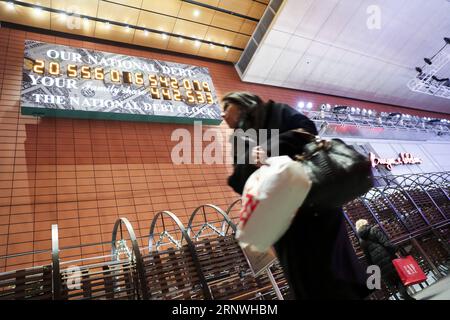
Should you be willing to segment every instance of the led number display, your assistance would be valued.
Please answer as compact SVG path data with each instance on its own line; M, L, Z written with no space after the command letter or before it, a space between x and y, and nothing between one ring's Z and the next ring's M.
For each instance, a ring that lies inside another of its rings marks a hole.
M88 118L92 115L96 119L115 119L188 123L198 120L208 124L218 124L222 121L220 107L208 68L139 57L128 56L112 53L27 40L25 44L24 63L22 82L21 103L22 114L33 114L41 116L55 116Z
M106 77L104 69L99 67L93 68L86 65L79 65L69 64L65 66L65 70L63 70L58 62L48 62L41 60L35 60L33 66L32 71L41 75L46 74L54 76L60 76L65 74L70 78L100 80L117 84L132 84L138 86L148 86L152 99L158 99L178 101L185 101L191 104L214 104L215 102L211 93L210 84L206 81L202 81L185 78L179 81L177 78L152 74L145 78L143 72L136 72L122 71L114 69L109 70Z

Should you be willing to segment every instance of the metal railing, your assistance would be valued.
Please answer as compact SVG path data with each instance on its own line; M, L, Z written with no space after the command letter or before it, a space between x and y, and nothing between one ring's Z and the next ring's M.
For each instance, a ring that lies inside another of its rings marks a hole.
M208 299L275 299L289 296L289 289L278 261L270 267L272 277L265 275L254 277L243 252L234 238L241 203L239 198L225 210L210 203L197 207L190 216L186 227L174 213L167 211L158 212L153 218L148 235L136 235L131 222L121 217L115 222L111 235L111 241L74 246L60 247L57 224L52 226L52 249L43 250L0 257L0 261L40 254L49 254L49 264L0 273L0 299ZM413 255L428 275L427 282L411 287L411 292L420 291L449 273L450 234L449 215L449 172L383 177L376 177L382 182L365 194L344 206L344 216L347 222L349 236L358 256L364 260L356 234L355 223L360 218L368 219L370 223L379 225L381 229L404 253ZM395 298L398 292L385 286L382 292L377 292L372 298Z

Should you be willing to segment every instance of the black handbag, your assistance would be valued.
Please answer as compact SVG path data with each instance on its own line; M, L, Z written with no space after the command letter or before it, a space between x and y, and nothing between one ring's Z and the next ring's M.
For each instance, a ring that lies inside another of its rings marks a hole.
M324 209L337 208L354 199L364 194L373 187L373 177L371 163L368 157L356 151L352 146L348 145L340 139L336 139L326 140L311 134L301 129L300 128L292 131L300 133L307 142L303 149L303 154L295 156L295 160L302 163L308 175L312 182L312 187L302 207L310 208L319 210Z

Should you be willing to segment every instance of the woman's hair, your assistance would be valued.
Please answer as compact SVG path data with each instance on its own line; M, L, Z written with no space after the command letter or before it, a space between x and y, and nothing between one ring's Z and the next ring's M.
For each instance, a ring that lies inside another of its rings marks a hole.
M368 224L368 221L365 219L360 219L356 221L355 226L357 231L358 231L364 226Z
M253 94L249 92L242 92L236 91L238 92L232 92L228 93L222 98L222 102L224 105L224 110L226 110L227 106L227 104L231 102L232 103L236 104L242 111L247 112L251 111L254 108L263 103L262 99L256 95Z
M222 99L223 107L224 111L226 111L229 103L233 103L239 108L241 112L240 119L238 124L238 128L246 130L250 128L259 129L259 127L256 127L260 121L259 117L264 117L264 114L260 107L261 107L265 104L260 97L256 95L249 92L241 92L240 91L227 93Z

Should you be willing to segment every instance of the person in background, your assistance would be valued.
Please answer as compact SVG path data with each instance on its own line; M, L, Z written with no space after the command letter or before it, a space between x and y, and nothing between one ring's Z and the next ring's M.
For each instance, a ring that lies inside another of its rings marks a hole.
M392 262L395 258L400 257L397 247L391 243L384 233L380 229L378 226L368 224L368 220L362 219L356 221L356 228L361 247L370 265L378 265L380 269L382 278L387 286L398 290L403 300L416 300L410 296L402 282Z
M293 295L295 299L363 299L370 293L366 285L367 274L358 260L351 244L345 227L343 213L341 209L322 211L311 209L300 208L287 232L275 243L274 247ZM244 159L249 159L251 155L259 159L254 165L249 162L241 163L234 163L232 175L228 179L228 183L237 193L242 194L244 186L249 176L263 164L263 159L271 155L270 146L278 145L279 155L286 155L292 158L296 155L301 153L306 142L301 134L290 130L300 128L316 136L317 132L314 122L288 105L271 101L263 102L261 98L251 93L245 92L232 92L227 94L222 98L223 110L222 117L230 128L246 130L251 129L279 129L277 137L268 137L267 150L260 148L246 149L246 155ZM241 155L234 154L234 159ZM257 141L257 145L261 145L261 141ZM236 153L236 147L232 151Z

